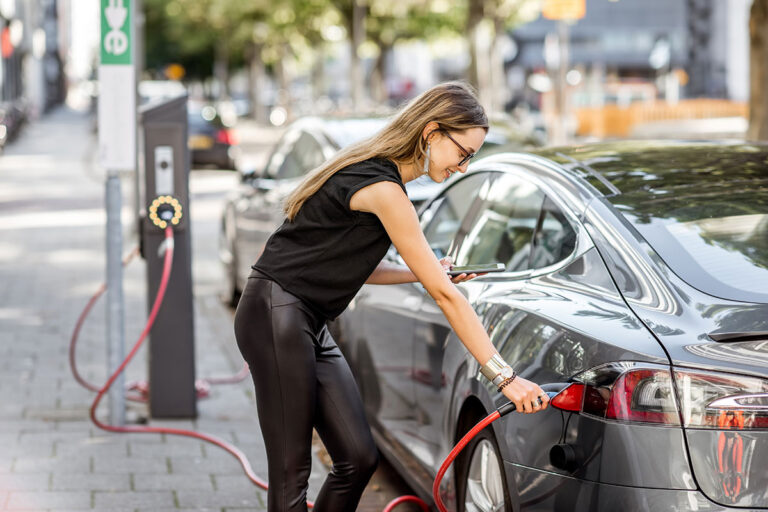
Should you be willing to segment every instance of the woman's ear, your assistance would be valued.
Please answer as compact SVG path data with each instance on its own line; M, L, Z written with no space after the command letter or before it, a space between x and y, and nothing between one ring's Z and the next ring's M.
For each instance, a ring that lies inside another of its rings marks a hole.
M426 142L430 142L432 135L435 131L439 129L439 124L434 121L429 121L423 130L422 136Z

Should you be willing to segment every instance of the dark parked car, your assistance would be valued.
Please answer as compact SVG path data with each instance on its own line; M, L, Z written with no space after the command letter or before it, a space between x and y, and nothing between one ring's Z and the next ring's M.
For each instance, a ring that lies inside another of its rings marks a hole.
M224 265L227 278L225 297L232 305L236 303L250 271L250 267L257 259L269 235L282 223L284 217L279 204L298 184L306 173L320 165L341 148L372 135L386 125L387 118L328 118L306 117L295 122L287 128L273 150L263 171L258 173L253 170L243 171L241 185L227 198L222 217L219 246L220 258ZM513 127L493 123L491 129L478 155L480 157L511 146L518 150L523 142L536 142L515 131ZM440 185L426 176L407 183L406 188L411 200L417 208L440 189Z
M5 145L9 142L13 141L20 131L27 119L28 109L26 101L22 99L18 99L12 102L4 102L0 103L0 150L4 149Z
M522 376L538 383L575 382L560 404L568 409L509 415L484 430L464 451L442 483L443 500L457 511L714 511L768 508L768 182L768 146L707 143L621 142L523 154L504 153L477 162L420 210L421 224L428 242L438 255L451 254L457 264L504 262L508 270L457 285L481 318L494 345ZM423 498L430 499L433 478L449 450L473 425L506 401L479 373L479 366L457 338L440 309L419 283L363 287L345 312L329 325L357 379L374 433L381 450ZM387 260L403 263L393 249Z
M240 151L234 129L225 125L213 106L208 105L200 107L196 107L190 104L188 108L188 146L191 152L192 166L212 166L220 169L235 170Z

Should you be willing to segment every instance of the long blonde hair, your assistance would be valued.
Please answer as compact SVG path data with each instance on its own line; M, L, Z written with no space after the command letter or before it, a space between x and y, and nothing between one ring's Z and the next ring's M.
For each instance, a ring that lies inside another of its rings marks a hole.
M384 158L421 167L424 161L426 146L422 133L428 122L435 121L441 130L458 131L479 127L488 130L488 120L484 110L470 86L462 82L446 82L433 87L412 100L383 128L373 136L343 149L323 164L309 172L299 185L283 202L283 210L287 218L292 221L306 200L310 198L337 171L347 166L375 157Z

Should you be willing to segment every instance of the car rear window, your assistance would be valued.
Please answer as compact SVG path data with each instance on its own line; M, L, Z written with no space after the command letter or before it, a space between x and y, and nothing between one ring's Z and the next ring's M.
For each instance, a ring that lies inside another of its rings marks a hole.
M651 201L642 208L618 204L616 206L656 251L675 273L690 284L704 292L726 299L755 302L768 302L768 211L766 207L768 188L729 194L719 194L715 188L697 197L679 197L665 203L665 208ZM621 195L612 200L619 203Z
M570 156L560 155L562 164L577 160L580 166L589 166L590 174L611 183L611 190L605 192L605 199L617 208L652 246L659 255L679 277L700 290L720 298L749 302L768 302L768 145L730 142L623 141L578 147L570 151Z

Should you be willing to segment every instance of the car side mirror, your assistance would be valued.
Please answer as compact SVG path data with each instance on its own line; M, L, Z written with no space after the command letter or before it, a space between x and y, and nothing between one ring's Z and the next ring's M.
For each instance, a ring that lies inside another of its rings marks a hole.
M272 179L268 178L262 178L264 177L256 179L255 185L258 190L262 192L268 192L272 190L276 187L276 181Z
M251 181L257 178L258 174L255 169L251 168L247 169L240 170L240 178L242 183L246 183Z

